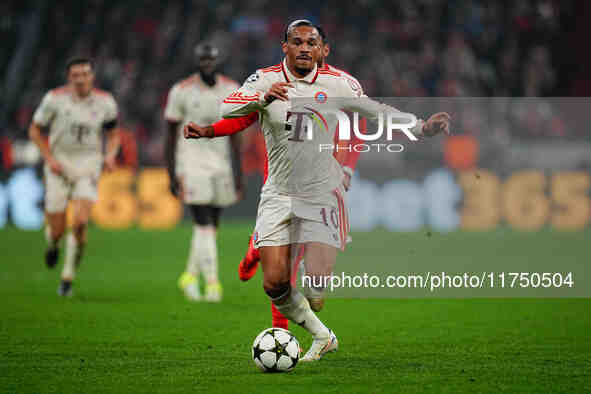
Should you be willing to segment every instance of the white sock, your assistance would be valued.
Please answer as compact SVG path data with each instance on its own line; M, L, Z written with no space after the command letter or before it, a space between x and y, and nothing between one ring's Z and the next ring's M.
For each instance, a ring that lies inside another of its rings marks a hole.
M207 226L195 226L196 236L198 240L197 242L199 257L200 270L203 274L207 283L213 283L218 281L218 263L216 237L216 230L214 226L209 225Z
M195 276L198 276L199 272L199 266L201 242L198 227L200 226L194 225L193 228L193 233L191 242L190 251L187 263L186 271Z
M83 248L79 244L73 233L69 232L67 236L66 241L66 252L63 269L62 268L61 278L64 280L73 281L75 277L76 267L79 263L82 256Z
M58 247L58 241L54 240L51 235L51 227L48 225L46 225L45 230L45 236L49 247L53 249Z
M328 337L330 334L328 328L325 326L311 309L308 301L296 288L291 288L290 293L286 302L279 304L275 303L275 305L282 314L295 323L301 326L309 332L311 333L314 338L319 338Z

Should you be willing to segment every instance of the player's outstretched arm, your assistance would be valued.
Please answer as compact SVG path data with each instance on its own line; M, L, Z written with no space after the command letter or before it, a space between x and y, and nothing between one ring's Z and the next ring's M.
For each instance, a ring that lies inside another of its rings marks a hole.
M193 122L189 122L189 124L185 125L183 129L185 139L211 138L216 137L229 136L233 135L246 129L255 122L258 120L258 112L253 112L246 116L235 118L231 118L219 120L219 121L207 126L200 126Z
M411 140L416 141L423 136L423 129L424 121L417 118L414 114L401 111L394 107L377 101L366 96L363 96L346 102L346 109L352 112L357 112L362 116L373 122L378 122L380 114L389 114L392 118L393 121L400 125L409 124L412 119L416 121L414 127L403 130L400 130Z
M115 169L116 163L116 157L119 151L121 143L120 137L120 133L119 128L116 126L107 131L107 135L105 159L105 167L107 171L111 171Z
M448 113L443 112L432 115L426 122L412 114L403 112L389 105L381 103L368 97L364 94L363 90L355 79L355 83L350 83L347 78L341 78L338 82L342 92L342 97L351 97L356 99L347 102L347 110L354 112L358 112L361 116L373 121L377 121L379 113L391 113L394 117L394 121L399 122L402 124L407 123L409 119L414 118L417 124L412 128L404 130L399 130L411 139L415 141L424 136L430 137L436 135L441 132L450 133L450 117Z

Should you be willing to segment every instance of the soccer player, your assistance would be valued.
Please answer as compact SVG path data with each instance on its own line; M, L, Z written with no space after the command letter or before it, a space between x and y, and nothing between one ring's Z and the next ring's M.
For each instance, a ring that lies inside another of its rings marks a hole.
M344 173L344 178L343 182L346 191L350 188L351 180L357 161L359 157L359 152L351 148L361 141L352 133L352 140L344 141L344 145L337 140L335 143L340 145L340 150L335 150L334 155L341 165ZM251 235L248 250L239 265L239 278L243 281L248 281L256 272L260 259L260 255L258 249L254 248L253 239ZM327 40L325 32L320 26L316 25L321 38L321 45L322 55L318 62L318 67L322 70L326 70L341 73L344 77L348 78L355 84L361 86L355 78L347 73L330 65L325 62L326 57L330 54L330 46ZM264 173L264 181L266 181L267 175L267 166L265 162ZM215 125L218 127L224 127L223 122L229 120L222 120ZM363 131L365 122L361 119L359 129ZM274 314L274 322L277 314ZM283 327L283 321L279 326ZM248 128L250 124L246 123Z
M222 208L234 203L242 196L242 184L239 159L240 153L240 139L238 135L214 140L186 141L179 132L183 125L190 121L209 124L219 119L219 108L224 98L240 85L217 71L218 49L212 45L204 43L196 46L195 53L198 63L198 72L174 85L169 94L164 114L168 124L168 137L166 143L166 157L172 193L188 205L194 223L189 255L185 271L179 279L178 284L188 300L198 301L202 298L199 288L199 277L201 273L206 281L204 300L218 303L223 295L218 276L218 257L216 239L217 229ZM235 180L232 164L232 152L238 157L237 176Z
M342 168L332 155L322 154L316 142L331 143L333 138L327 133L314 133L315 141L305 141L302 118L289 109L294 98L313 98L318 96L360 98L363 92L338 72L322 70L316 65L322 54L320 34L310 21L298 20L288 25L282 46L285 57L280 64L259 70L248 78L241 88L225 99L221 109L224 117L241 117L258 111L266 143L269 176L262 190L255 228L255 247L260 248L264 290L281 313L311 333L313 343L301 361L317 361L326 353L338 350L338 341L334 333L325 326L312 310L308 301L291 283L292 270L291 261L301 244L305 245L306 272L312 276L323 276L331 273L338 249L344 247L347 227ZM408 114L402 115L397 109L368 100L352 100L344 109L358 112L365 117L376 120L379 111L400 114L401 119L408 119ZM432 135L449 130L449 115L441 113L432 116L428 121L418 121L411 131L414 135ZM190 122L184 129L185 138L216 137L210 128L204 129ZM328 131L336 128L336 119L328 119Z
M352 148L360 141L356 135L352 133L353 139L345 141L335 141L341 149L335 151L334 156L341 165L344 173L343 184L346 191L349 189L352 175L356 165L360 153ZM243 281L249 280L256 272L260 258L259 250L254 247L253 241L254 233L250 237L248 249L245 256L239 264L239 278ZM223 119L212 125L219 132L224 132L229 134L240 131L248 127L258 119L258 116L248 116L241 118ZM324 31L320 26L316 26L321 38L322 55L318 62L318 66L322 70L331 70L334 72L340 72L355 83L360 86L359 82L352 76L324 62L331 50ZM272 323L273 327L288 329L288 319L281 314L271 301L271 307ZM315 298L309 291L306 295L314 311L318 311L322 309L324 302L322 294L315 294ZM303 251L299 251L295 260L293 270L292 285L295 285L296 279L296 272L303 256ZM266 181L268 173L267 164L265 160L264 173L264 181ZM365 123L363 119L360 122L359 130L364 131Z
M119 146L119 138L116 127L117 119L117 104L110 93L94 88L94 73L92 61L86 58L75 58L67 63L66 68L68 83L47 93L34 114L29 130L29 136L39 148L45 161L44 172L45 189L46 234L48 245L45 256L46 265L52 269L57 263L59 255L59 242L66 229L66 208L70 200L74 213L73 227L66 240L66 254L58 294L62 296L71 296L76 270L80 263L86 242L86 230L92 206L97 198L97 184L103 162L103 134L107 135L106 153L104 159L106 170L113 170ZM49 127L49 144L41 133L41 129Z

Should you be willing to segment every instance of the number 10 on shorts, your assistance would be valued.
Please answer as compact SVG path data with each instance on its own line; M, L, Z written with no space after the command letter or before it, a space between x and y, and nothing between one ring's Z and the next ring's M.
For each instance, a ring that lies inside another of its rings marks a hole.
M326 208L321 208L320 212L323 222L326 226L329 226L328 220L328 216L330 216L330 220L332 224L335 229L338 229L339 225L339 221L338 214L335 208L333 206L330 211L330 215L327 215L327 211Z

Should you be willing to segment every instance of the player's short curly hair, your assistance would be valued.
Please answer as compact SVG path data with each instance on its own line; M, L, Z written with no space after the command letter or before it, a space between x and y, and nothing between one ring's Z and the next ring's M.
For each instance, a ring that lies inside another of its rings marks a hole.
M80 64L89 64L92 70L93 68L94 70L94 65L92 59L86 57L82 57L78 56L80 57L74 57L68 60L66 64L65 69L65 70L67 74L70 70L72 66Z
M283 42L287 42L289 33L294 29L301 26L307 26L315 28L318 32L322 39L325 44L326 42L326 35L324 30L321 26L317 25L306 19L297 19L299 20L292 21L287 27L284 32Z

